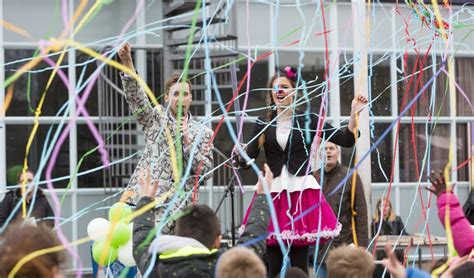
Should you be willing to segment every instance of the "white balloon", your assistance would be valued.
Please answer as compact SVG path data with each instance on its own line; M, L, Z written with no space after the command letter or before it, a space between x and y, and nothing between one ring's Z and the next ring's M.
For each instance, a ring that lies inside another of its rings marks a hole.
M119 262L120 262L126 266L135 266L136 264L133 257L133 241L131 238L127 243L122 246L118 248L118 258Z
M92 238L95 241L101 241L106 240L107 236L110 226L110 224L108 220L103 218L96 218L89 222L87 229L88 236Z

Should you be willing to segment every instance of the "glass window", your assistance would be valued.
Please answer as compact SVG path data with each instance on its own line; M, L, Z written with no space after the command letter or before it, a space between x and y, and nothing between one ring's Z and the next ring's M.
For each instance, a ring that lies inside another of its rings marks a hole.
M339 76L340 98L340 112L342 116L349 116L351 109L351 103L354 97L354 70L353 65L352 54L347 54L345 53L339 57Z
M456 68L455 77L456 81L462 91L462 94L457 87L456 98L456 104L457 116L474 116L474 111L471 110L471 106L469 102L472 104L474 99L474 58L463 57L455 58L455 70ZM465 100L464 93L469 101Z
M97 69L97 60L81 52L77 52L76 59L76 77L77 79L76 84L77 88L80 88L80 93L78 94L81 98L85 95L83 93L84 91L92 81L95 83L92 87L88 97L85 103L85 108L90 116L99 116L99 100L98 87L97 83L105 77L106 77L105 73L108 67L104 67L98 80L96 75L92 80L91 77Z
M376 116L391 116L391 90L390 55L381 56L377 55L369 55L369 71L368 73L370 82L371 98L372 102L370 108L372 113Z
M27 143L33 128L33 125L6 125L6 152L7 168L23 164L25 157ZM58 125L39 125L35 138L32 142L28 157L28 166L36 172L41 162L46 162L41 175L41 181L45 181L45 175L50 156L43 156L43 153L49 148L55 133L57 129ZM52 178L66 177L69 176L69 134L60 149L52 173ZM67 180L58 181L53 184L55 188L65 188L70 180L66 179ZM42 185L43 189L46 185ZM56 140L55 147L57 142Z
M415 124L413 131L410 124L402 124L400 128L399 140L398 144L399 148L400 166L400 182L416 182L421 175L421 180L425 181L428 173L427 170L443 170L448 160L450 141L450 129L448 124L439 124L431 126L424 124ZM423 169L422 166L426 150L427 152L427 163ZM416 152L413 150L416 146Z
M376 149L371 153L371 168L372 182L389 182L390 177L393 158L392 141L391 131L380 143ZM374 144L380 137L384 131L388 128L390 124L379 123L374 125L374 138L371 138L371 143Z
M150 88L154 93L159 103L162 103L163 101L164 81L163 83L162 76L163 73L162 68L163 63L162 60L162 50L147 50L146 53L147 64L147 68L146 77L147 83Z
M458 181L469 181L469 164L471 164L466 162L471 158L471 147L469 141L469 134L473 134L471 132L472 124L457 124L456 129L457 135L456 133L457 163L459 165L453 165L453 170L462 164L465 165L457 170L457 177Z
M102 122L99 125L99 130L102 137L105 142L106 148L111 162L117 161L126 158L139 151L143 150L144 146L140 144L137 137L142 133L141 129L137 129L137 123L128 121L120 123ZM132 174L138 162L139 156L134 156L129 159L116 164L111 165L104 169L85 176L79 180L80 186L89 187L98 187L121 188L127 185L128 181ZM97 146L97 142L93 137L86 125L78 126L78 132L82 132L81 136L78 140L78 152L81 156ZM87 161L84 162L85 166L81 167L82 171L98 167L103 165L100 154L96 151L87 157ZM102 176L105 180L100 180Z
M250 75L243 85L239 95L240 96L239 100L241 109L243 108L245 100L245 96L247 81L250 80L250 90L248 96L247 107L246 111L249 116L259 116L265 114L264 110L259 110L267 107L266 98L267 92L266 88L269 77L268 60L261 60L256 62L252 68ZM238 66L237 79L238 77L238 84L246 74L248 70L247 60L243 60L245 61L240 62ZM221 94L224 104L231 100L232 93L228 94Z
M403 56L398 58L398 86L397 84L399 114L406 106L434 76L433 69L436 73L440 67L442 62L440 57L436 57L436 62L432 60L431 56L426 57L426 59L422 56L409 56L406 58ZM449 96L448 79L445 73L441 72L436 78L436 80L429 85L411 109L405 116L431 116L436 115L445 116L449 116Z
M81 125L77 125L77 152L78 164L81 163L79 166L79 173L81 172L88 171L94 169L103 165L100 153L98 149L94 150L98 145L97 140L93 137L92 133L87 125L79 124ZM78 187L104 187L104 170L100 169L88 174L79 176L78 179ZM109 147L108 150L109 155L112 153ZM97 125L94 126L98 129L100 128ZM110 157L111 162L114 157ZM101 133L101 137L105 136ZM104 141L108 138L103 138Z
M369 68L368 71L368 77L370 81L371 100L372 100L370 108L374 116L391 116L391 89L390 66L390 56L372 55L368 57ZM340 66L339 70L340 78L340 91L341 111L341 115L346 116L350 115L352 101L354 97L354 70L352 56L346 55L341 55L339 60Z
M46 86L51 75L53 67L47 63L43 61L21 76L10 86L14 86L14 91L12 101L6 113L6 116L35 116L35 111L46 88ZM46 92L46 96L41 111L41 116L55 116L60 109L68 101L69 95L67 87L63 82L60 77L56 74L49 88ZM5 79L7 79L18 71L24 65L37 55L34 50L28 49L5 49ZM65 75L68 76L67 66L65 67L68 63L66 54L61 68ZM48 57L56 63L59 55L55 54Z

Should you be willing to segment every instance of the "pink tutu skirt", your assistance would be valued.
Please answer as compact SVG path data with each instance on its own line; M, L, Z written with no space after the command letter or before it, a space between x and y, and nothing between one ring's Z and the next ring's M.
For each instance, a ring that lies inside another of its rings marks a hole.
M299 247L311 245L315 244L319 236L319 242L323 243L338 236L342 226L338 221L332 209L319 189L307 189L303 191L297 191L288 193L286 190L278 193L272 193L272 197L281 237L285 244ZM277 234L272 220L271 219L268 229L267 246L273 246L278 245L277 238ZM243 220L243 226L245 226L253 201L253 199Z

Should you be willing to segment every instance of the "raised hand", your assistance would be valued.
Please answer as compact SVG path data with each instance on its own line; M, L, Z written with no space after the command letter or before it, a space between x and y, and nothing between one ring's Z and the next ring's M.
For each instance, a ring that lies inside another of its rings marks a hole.
M147 168L146 172L146 176L144 170L140 170L138 178L140 189L140 193L139 198L146 197L155 198L156 193L160 182L156 181L152 182L151 179L150 169L148 168Z
M127 42L122 45L122 46L118 51L118 55L124 66L129 68L132 70L136 70L134 69L133 60L131 54L131 48L128 42Z
M362 95L359 95L353 99L351 105L351 115L358 113L363 110L363 109L368 102L368 98Z
M431 183L431 187L427 187L426 189L431 192L437 197L442 193L447 190L447 186L445 178L442 172L443 171L437 171L439 172L432 171L429 177L427 178L429 179Z
M267 185L270 192L271 188L273 180L273 173L270 169L268 165L265 162L264 167L264 177ZM265 191L263 182L259 179L257 186L257 194L265 194Z
M387 267L388 270L393 278L402 278L406 277L406 273L405 269L398 260L397 255L396 257L395 252L392 251L392 246L390 242L387 242L385 246L385 252L388 257L388 258L383 260L382 262L385 267Z

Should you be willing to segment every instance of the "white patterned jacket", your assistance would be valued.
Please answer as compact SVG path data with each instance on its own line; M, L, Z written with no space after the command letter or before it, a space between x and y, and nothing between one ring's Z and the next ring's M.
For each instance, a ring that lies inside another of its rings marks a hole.
M122 84L131 113L133 114L144 131L145 149L129 182L126 191L133 193L127 201L134 204L138 204L139 194L139 189L138 178L141 173L145 173L150 167L151 181L158 181L159 185L157 193L158 198L168 192L175 193L177 190L172 170L170 155L170 148L165 131L167 127L176 146L177 131L175 121L171 113L165 111L165 109L161 104L153 107L145 92L134 78L121 73ZM198 171L202 182L206 180L210 175L203 176L213 168L213 146L208 144L214 132L205 126L193 120L190 114L188 116L188 129L190 138L192 145L185 150L181 150L182 156L183 173L181 177L186 177L185 188L187 192L193 189ZM179 199L173 205L171 212L171 216L178 210L188 204L190 200L185 200ZM174 224L170 220L161 232L164 234L169 234L174 232ZM175 194L172 194L164 201L165 205L169 203ZM186 169L191 162L191 172L186 176ZM162 215L157 215L156 219L157 223L161 221ZM194 150L193 155L190 153ZM192 157L192 161L188 160Z

